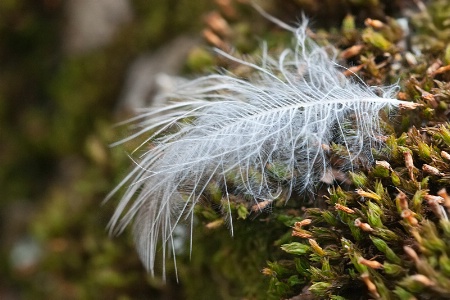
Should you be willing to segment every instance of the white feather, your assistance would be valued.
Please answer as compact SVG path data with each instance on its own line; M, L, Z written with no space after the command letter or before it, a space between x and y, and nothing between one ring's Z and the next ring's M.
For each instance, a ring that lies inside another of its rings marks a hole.
M164 96L175 101L172 105L144 113L132 121L140 122L141 130L125 141L147 133L151 135L142 146L152 145L136 162L136 167L111 194L129 183L126 191L110 223L110 228L120 233L130 222L134 222L137 248L146 267L153 273L155 262L155 254L161 241L163 256L173 247L173 231L183 218L187 218L192 221L194 208L208 184L214 181L223 185L224 195L228 198L227 176L238 176L241 183L239 191L251 196L255 201L274 200L279 194L280 187L271 180L266 166L272 164L280 165L291 174L285 189L303 191L310 188L319 181L329 166L326 152L322 146L336 142L345 146L348 152L347 158L350 164L356 159L372 160L371 148L379 143L379 137L382 133L379 122L379 111L386 107L396 107L404 102L392 98L397 87L372 88L341 75L342 68L335 64L324 49L317 45L306 36L307 20L295 32L297 44L294 48L283 51L277 60L264 55L261 66L240 60L220 51L223 56L253 68L255 76L248 80L219 74L202 77L179 86L176 93ZM260 178L256 181L253 174L260 174ZM383 92L381 97L374 91Z

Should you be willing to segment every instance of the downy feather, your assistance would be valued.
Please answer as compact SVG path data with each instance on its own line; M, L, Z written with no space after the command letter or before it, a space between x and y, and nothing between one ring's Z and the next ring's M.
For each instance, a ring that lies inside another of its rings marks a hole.
M288 192L295 189L301 192L317 184L330 166L324 146L334 142L343 145L347 150L346 158L351 166L355 159L372 162L371 149L377 145L382 134L379 121L380 109L412 104L392 98L398 87L373 88L344 76L341 67L334 63L325 50L307 37L307 21L303 21L299 28L293 29L296 39L295 47L283 51L276 60L264 53L260 65L240 60L220 51L221 55L252 68L254 75L249 79L242 79L229 74L214 74L183 83L175 92L163 97L174 102L170 106L148 111L131 120L140 124L140 131L121 142L146 134L151 135L141 146L145 151L135 162L135 167L110 196L124 186L128 187L110 223L111 231L120 232L133 221L136 244L142 260L149 271L154 273L155 254L160 247L164 258L169 251L173 251L173 232L181 221L193 222L193 210L209 183L221 184L226 202L231 192L227 186L227 176L239 177L239 192L251 196L254 202L277 199L281 188L271 180L267 166L273 164L281 165L290 174L284 187Z

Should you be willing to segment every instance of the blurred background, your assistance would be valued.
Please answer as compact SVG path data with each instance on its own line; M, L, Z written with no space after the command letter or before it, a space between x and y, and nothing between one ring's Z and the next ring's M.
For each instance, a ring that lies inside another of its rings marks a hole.
M0 0L0 299L182 299L186 296L183 285L170 278L165 286L160 279L148 277L135 253L131 235L128 231L116 238L109 238L106 227L118 198L102 206L103 200L130 168L131 162L127 155L132 148L123 147L109 148L110 144L126 136L127 129L113 125L134 114L136 108L150 105L152 97L159 89L169 87L171 82L166 75L204 73L217 64L201 36L205 22L214 29L214 18L209 12L219 6L223 15L233 22L236 38L230 37L230 43L243 52L250 52L259 45L267 22L241 1L235 1L240 7L236 12L229 1L183 0ZM410 5L410 1L287 1L266 1L267 9L284 20L297 20L302 10L314 15L316 24L327 25L340 24L346 13L353 13L360 25L367 16L383 18L387 12L395 12ZM207 32L203 31L204 38L213 46L224 47ZM225 298L230 288L225 282L218 293ZM196 274L202 276L200 268Z
M129 169L130 163L124 148L109 148L109 144L124 137L124 131L113 127L115 123L129 116L133 107L141 105L140 101L151 98L153 91L153 74L161 72L168 74L181 72L188 51L197 43L202 22L201 15L211 7L210 1L165 0L161 1L133 0L1 0L0 5L0 299L138 299L161 294L158 288L153 288L133 249L130 234L126 233L115 239L109 238L106 227L115 204L101 205L106 195ZM169 43L166 64L161 62L161 51L154 50L165 43Z

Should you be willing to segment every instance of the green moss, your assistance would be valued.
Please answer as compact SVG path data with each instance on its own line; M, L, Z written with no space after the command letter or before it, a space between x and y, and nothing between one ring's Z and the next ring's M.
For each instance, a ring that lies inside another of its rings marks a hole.
M177 261L180 283L175 282L174 261L167 261L168 278L165 285L160 277L153 278L147 274L137 256L128 230L119 238L110 239L105 229L116 203L100 206L106 194L124 175L130 163L123 150L133 150L133 145L112 149L106 146L121 137L121 131L112 128L114 107L127 66L131 59L142 51L148 51L182 31L200 32L199 15L211 6L210 1L157 1L151 5L145 0L134 0L135 20L118 33L111 45L80 56L66 57L59 49L63 21L61 4L57 1L43 1L32 4L21 1L2 1L0 5L1 63L0 81L1 157L0 181L5 183L0 192L0 210L2 214L2 233L14 227L17 232L12 240L1 237L0 288L29 299L136 299L141 298L202 299L277 299L296 296L323 299L367 299L374 296L367 283L371 282L383 299L444 299L449 297L450 275L450 228L434 198L442 188L450 186L450 161L444 153L450 153L450 125L447 120L450 97L449 72L429 68L440 59L443 63L439 68L449 63L448 3L444 0L429 1L428 12L416 13L411 17L414 27L410 43L424 55L414 57L417 63L409 63L401 46L402 34L396 22L380 9L382 3L398 16L391 1L327 1L337 11L317 10L318 19L343 20L332 29L324 29L316 36L322 45L333 44L343 51L355 45L361 46L351 57L338 56L338 64L359 67L357 74L370 85L399 82L402 88L399 98L418 102L424 106L411 112L401 111L399 119L394 118L384 125L389 133L384 150L376 154L378 160L389 162L390 168L378 164L371 167L355 166L355 172L346 174L342 186L318 187L317 195L292 195L288 200L283 192L277 200L260 209L244 201L245 195L231 199L229 211L233 216L234 236L230 236L229 219L221 214L228 208L219 185L210 185L205 193L205 206L197 208L192 253L186 240ZM239 53L257 57L261 55L259 36L279 50L291 42L291 35L276 29L248 7L233 2L234 17L222 12L231 29L231 35L219 37ZM192 51L186 63L188 72L207 72L218 67L227 67L244 78L252 72L216 57L203 46ZM41 246L42 254L31 267L22 269L12 265L8 258L16 240L29 235ZM312 12L315 8L315 1L289 1L271 11L284 20L299 15L301 2ZM7 221L11 207L22 199L34 208L33 213L22 212L24 221ZM291 175L275 162L267 167L275 184L282 186ZM369 16L372 11L383 22L380 28L363 26L361 16ZM309 237L292 236L293 226L307 218L312 222L299 229ZM338 144L329 145L331 156L336 157L345 149ZM411 153L414 167L405 165L405 153ZM425 164L437 169L438 175L424 171ZM239 181L239 176L230 176L227 180L231 186ZM380 268L371 267L366 261L379 262ZM320 21L312 23L315 30L322 26ZM405 196L404 203L397 198L401 191Z

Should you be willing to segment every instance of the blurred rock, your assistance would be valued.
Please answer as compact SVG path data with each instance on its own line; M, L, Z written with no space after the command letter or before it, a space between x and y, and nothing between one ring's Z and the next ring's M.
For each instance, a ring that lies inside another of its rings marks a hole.
M10 262L12 267L16 272L27 273L31 271L35 268L39 260L42 250L38 243L30 236L27 236L22 238L14 244L10 254Z
M129 111L134 112L138 109L150 106L150 105L157 106L156 100L154 100L154 96L163 91L169 91L175 87L177 81L173 76L178 75L182 69L186 61L186 57L192 48L199 43L198 39L186 36L182 36L175 39L155 52L150 54L144 54L136 58L131 64L126 76L124 87L118 108L119 111Z
M63 46L66 53L71 54L78 54L106 45L112 38L119 27L124 24L132 20L132 9L129 0L68 0L65 7L67 20L65 26L63 42Z

